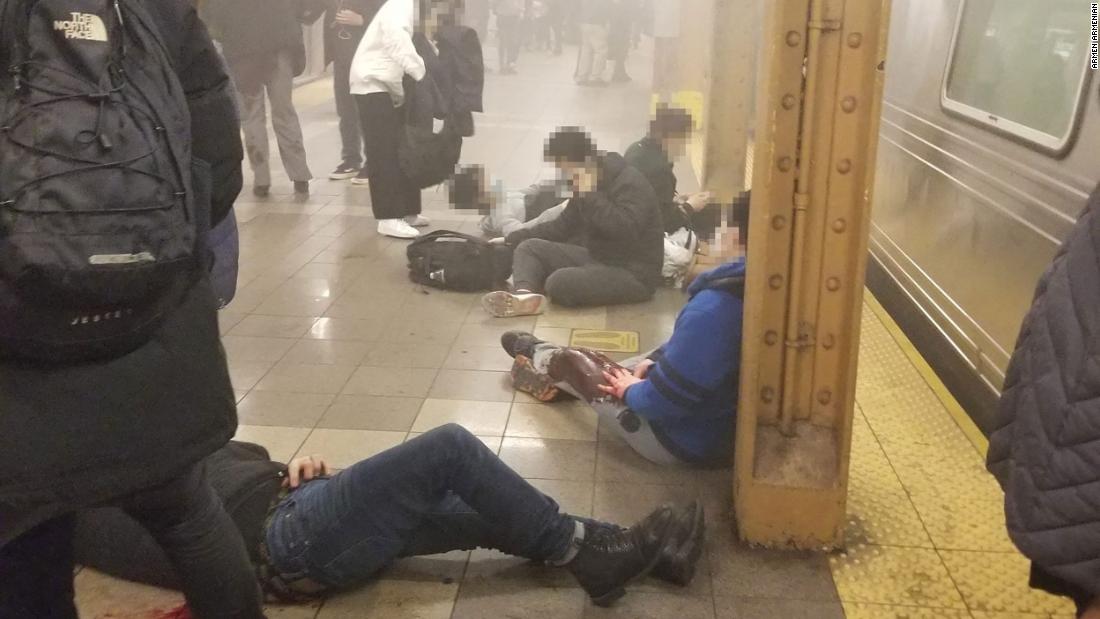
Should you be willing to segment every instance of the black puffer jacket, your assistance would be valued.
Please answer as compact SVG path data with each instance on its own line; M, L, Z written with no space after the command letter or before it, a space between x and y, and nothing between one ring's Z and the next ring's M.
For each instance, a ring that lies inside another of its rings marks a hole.
M514 246L532 237L561 242L576 242L586 247L593 258L605 264L627 268L643 283L655 289L660 283L664 252L664 234L660 210L652 187L640 172L627 164L620 154L609 153L601 158L597 190L586 196L572 198L560 217L530 229L515 231L507 237L507 243Z
M215 299L204 280L191 291L148 344L124 357L101 363L47 367L0 361L0 450L6 464L0 468L0 545L34 522L30 518L42 519L78 506L101 502L171 479L225 444L236 431L236 412L223 349L220 344ZM214 220L222 219L240 191L242 151L233 95L224 68L192 6L185 0L149 0L144 4L158 26L188 98L194 155L213 164Z
M988 466L1005 491L1005 508L1008 531L1017 547L1044 571L1094 595L1100 594L1100 188L1094 191L1085 210L1038 285L1032 306L1024 322L1009 366L998 412L997 425L990 437Z
M677 179L673 170L674 166L657 140L647 136L631 145L624 154L627 163L641 172L651 184L661 207L665 231L672 233L683 227L689 226L689 222L682 208L676 203Z

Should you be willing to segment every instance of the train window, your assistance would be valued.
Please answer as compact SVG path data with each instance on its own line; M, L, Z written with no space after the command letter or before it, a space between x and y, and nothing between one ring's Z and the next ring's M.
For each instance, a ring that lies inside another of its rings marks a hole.
M944 108L979 123L999 129L1050 151L1061 152L1068 147L1075 129L1078 109L1086 83L1090 18L1087 4L1077 0L963 0L960 11L942 94Z

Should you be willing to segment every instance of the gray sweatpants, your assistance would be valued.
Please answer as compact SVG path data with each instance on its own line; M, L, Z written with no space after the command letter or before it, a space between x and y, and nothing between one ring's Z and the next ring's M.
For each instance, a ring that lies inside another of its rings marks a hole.
M623 413L629 410L624 403L610 398L588 403L598 416L641 456L650 461L662 465L684 464L681 460L667 450L656 436L649 422L640 416L634 414L638 427L622 422ZM532 359L533 366L540 373L547 373L551 357L560 347L554 344L546 343L536 346ZM585 399L573 386L566 382L557 383L557 387L581 400ZM643 354L620 363L624 368L631 370L647 357Z
M291 52L284 49L273 56L236 58L227 62L240 95L242 125L247 155L254 175L254 185L267 187L271 185L270 155L265 98L270 101L272 123L284 167L291 181L307 181L313 178L308 166L300 122L292 101L293 74Z
M538 239L529 239L516 246L513 259L514 289L546 293L557 304L570 307L595 306L644 302L651 298L655 291L642 282L631 272L625 268L603 264L592 257L586 248L581 246Z

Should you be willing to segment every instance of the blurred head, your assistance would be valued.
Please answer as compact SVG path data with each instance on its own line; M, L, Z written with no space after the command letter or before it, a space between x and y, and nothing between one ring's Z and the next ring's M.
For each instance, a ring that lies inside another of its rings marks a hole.
M421 30L430 36L443 26L455 25L461 22L461 17L463 6L463 0L418 0L417 7L417 18L416 22Z
M488 176L481 165L471 165L469 166L460 166L447 184L450 203L455 208L461 210L474 210L487 214L492 204L492 193L489 189Z
M650 122L649 137L659 142L671 161L683 156L694 131L694 120L689 112L681 108L674 108L662 103L658 105L654 118Z
M552 133L544 144L544 157L547 162L553 164L558 171L562 178L574 181L580 176L585 174L594 175L598 174L598 152L595 144L586 131L578 127L561 127Z

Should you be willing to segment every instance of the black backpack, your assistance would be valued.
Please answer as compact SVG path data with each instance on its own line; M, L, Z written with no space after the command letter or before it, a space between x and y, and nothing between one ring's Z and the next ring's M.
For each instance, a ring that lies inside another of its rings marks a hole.
M66 361L120 355L142 345L201 273L199 243L209 226L209 169L191 161L189 115L185 96L155 24L138 0L0 0L0 145L0 355L51 361Z
M494 245L481 238L453 231L439 230L427 234L412 242L406 249L411 280L420 284L448 290L469 292L491 290L500 286L511 274L512 250L505 245Z
M104 507L78 511L74 542L74 552L78 562L116 577L157 586L179 589L179 583L167 556L147 531L120 508ZM231 440L226 446L206 458L205 465L209 482L244 539L253 561L258 561L258 548L267 514L279 495L285 475L285 466L271 461L267 451L259 445Z

